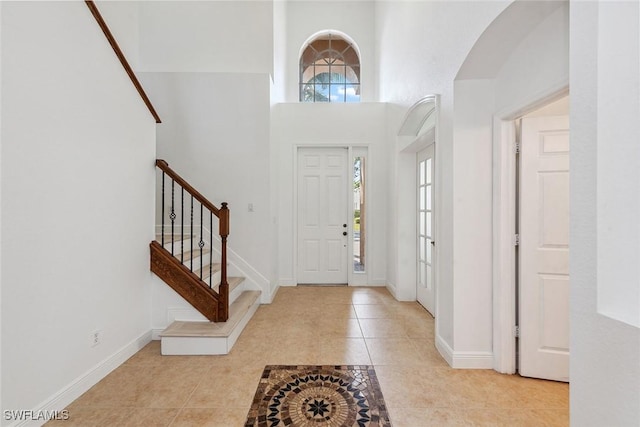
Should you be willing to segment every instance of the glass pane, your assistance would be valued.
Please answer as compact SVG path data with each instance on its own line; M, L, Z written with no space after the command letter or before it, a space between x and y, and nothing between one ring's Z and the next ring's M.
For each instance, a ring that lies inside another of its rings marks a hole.
M427 281L426 272L427 267L425 263L421 262L418 264L420 265L419 270L419 283L424 287L428 286L427 285Z
M344 74L344 67L331 67L330 82L333 83L345 83L346 81Z
M355 157L353 165L353 200L354 204L353 209L353 254L354 272L365 272L365 216L365 190L364 167L364 157Z
M419 206L420 210L424 210L427 208L426 201L427 187L421 186L420 189L419 193L419 197L420 201L419 202Z
M432 250L431 239L427 239L426 244L426 262L430 264L432 263Z
M426 215L426 235L430 237L432 237L432 223L431 225L432 218L432 214L431 212L427 212Z
M427 187L426 185L426 209L428 210L432 210L432 185L428 185Z
M419 225L419 233L422 237L423 236L426 234L427 229L425 223L425 212L420 212Z
M432 181L432 159L430 158L426 160L426 182L430 184Z
M427 265L426 270L426 278L425 276L426 285L427 289L432 289L432 267L429 265Z
M419 165L419 180L420 185L424 185L426 184L425 177L425 170L426 166L425 165L425 161L421 161Z
M346 99L346 102L360 102L359 85L357 84L346 84L344 87Z
M419 239L419 247L420 245L419 252L419 260L421 261L425 261L426 257L426 238L421 236Z
M329 86L327 85L315 85L314 96L314 102L330 102L329 93Z

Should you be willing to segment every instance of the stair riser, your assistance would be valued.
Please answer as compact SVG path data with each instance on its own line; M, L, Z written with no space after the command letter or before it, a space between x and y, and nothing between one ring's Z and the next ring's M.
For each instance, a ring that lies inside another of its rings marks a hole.
M229 334L225 336L191 336L169 335L161 337L161 354L166 355L219 355L228 354L243 330L257 310L260 305L259 293L256 294L249 304L247 311L233 328ZM240 305L236 306L236 310L241 309L243 303L239 303ZM238 286L236 289L242 287Z
M211 286L212 282L214 286L217 286L221 281L221 273L219 270L218 272L214 272L212 281L211 278L207 278L204 280L207 285ZM208 270L207 273L205 274L208 274Z

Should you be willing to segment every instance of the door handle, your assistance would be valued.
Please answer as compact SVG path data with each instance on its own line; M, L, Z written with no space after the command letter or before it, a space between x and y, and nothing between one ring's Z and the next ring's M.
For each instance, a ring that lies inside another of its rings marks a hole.
M435 246L435 241L431 240L433 241L430 242L432 246Z
M348 233L345 231L341 234L343 234L343 236L347 236Z

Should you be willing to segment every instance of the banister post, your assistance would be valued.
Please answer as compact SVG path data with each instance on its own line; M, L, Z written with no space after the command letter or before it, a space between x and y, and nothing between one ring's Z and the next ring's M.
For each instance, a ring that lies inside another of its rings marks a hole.
M229 234L229 211L227 202L223 202L219 212L219 232L221 239L221 280L219 290L219 296L220 296L218 312L219 319L217 320L220 322L228 320L229 310L229 306L228 302L229 296L229 285L227 279L227 238Z

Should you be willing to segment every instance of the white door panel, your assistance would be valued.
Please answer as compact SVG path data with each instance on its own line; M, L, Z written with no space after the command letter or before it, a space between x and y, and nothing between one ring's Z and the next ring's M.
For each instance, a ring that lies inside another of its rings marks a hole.
M569 121L567 116L526 118L522 119L521 163L520 178L519 315L520 337L519 341L520 375L562 381L569 381Z
M434 182L434 144L431 145L417 154L417 187L418 191L417 200L417 235L417 283L416 287L417 301L427 309L430 313L434 314L435 296L433 269L434 262L433 255L433 242Z
M298 283L313 284L346 284L348 279L348 263L347 246L348 236L343 235L348 216L348 151L343 148L299 148L298 153L298 256L297 279Z

